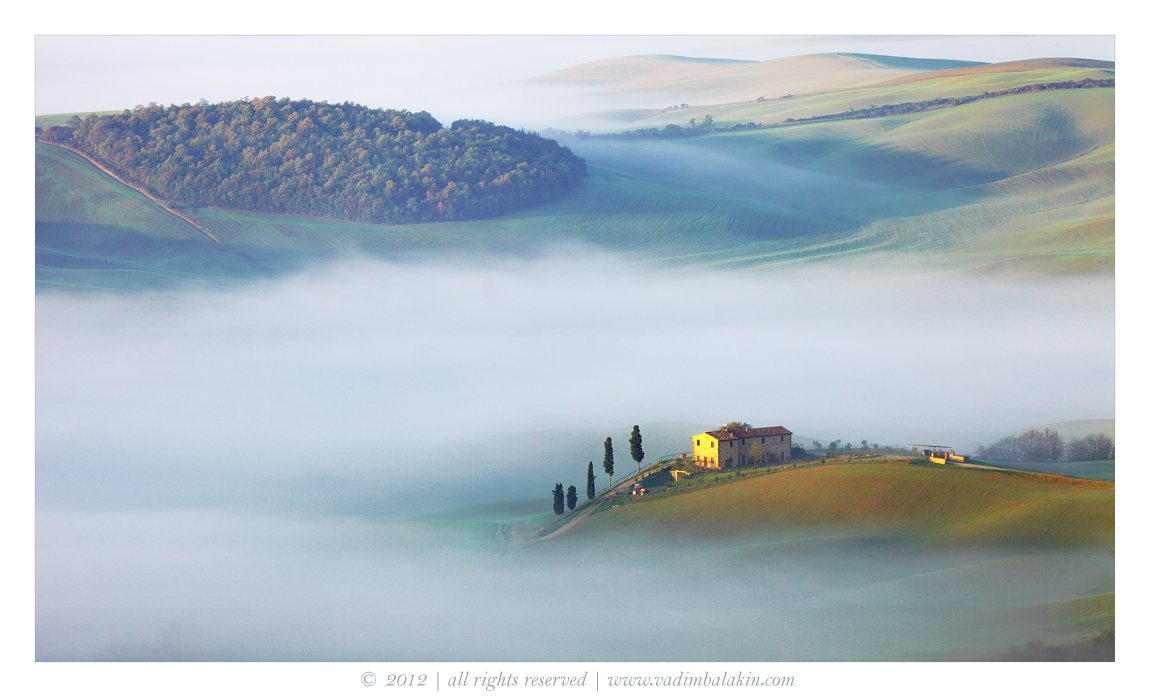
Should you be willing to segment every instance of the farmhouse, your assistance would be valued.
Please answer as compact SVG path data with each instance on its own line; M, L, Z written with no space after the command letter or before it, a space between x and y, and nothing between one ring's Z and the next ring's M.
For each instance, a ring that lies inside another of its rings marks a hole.
M782 426L729 431L722 430L700 433L693 437L693 457L697 466L705 468L718 469L786 461L791 458L791 440L792 432Z

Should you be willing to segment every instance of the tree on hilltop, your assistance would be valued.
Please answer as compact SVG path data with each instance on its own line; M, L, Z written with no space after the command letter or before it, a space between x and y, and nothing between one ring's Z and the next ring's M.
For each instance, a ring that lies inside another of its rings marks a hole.
M587 492L588 500L593 500L596 494L595 483L595 475L593 469L593 463L589 460L587 475Z
M750 424L743 422L735 421L731 421L719 428L719 430L730 432L733 432L737 430L747 430L751 428Z
M578 500L576 487L572 485L567 488L566 499L566 505L569 510L574 510Z
M553 509L556 514L560 515L564 512L563 491L563 487L561 483L556 483L556 484L553 490Z
M642 437L640 432L639 425L634 425L630 441L632 459L636 461L638 468L637 475L641 470L641 463L645 455L642 446Z
M604 443L605 451L603 465L605 472L609 477L609 487L610 489L614 470L614 461L612 440L609 436Z

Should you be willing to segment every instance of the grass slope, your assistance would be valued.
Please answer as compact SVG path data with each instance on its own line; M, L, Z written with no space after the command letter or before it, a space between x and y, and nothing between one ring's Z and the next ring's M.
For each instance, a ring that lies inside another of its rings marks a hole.
M37 284L49 286L94 286L133 287L154 285L170 279L211 279L224 280L253 277L253 269L238 256L224 248L190 224L162 208L147 197L113 179L80 156L64 149L41 143L36 144L36 256Z
M873 530L946 543L1000 544L1038 548L1077 546L1114 548L1114 490L1050 483L994 472L881 463L861 463L807 468L732 482L724 485L623 506L595 514L583 534L599 531L636 532L676 536L728 538L771 531Z
M124 268L170 278L196 276L205 280L250 278L298 270L323 259L359 252L390 257L485 251L527 253L549 243L575 240L645 259L716 253L747 241L833 230L833 225L772 204L753 203L647 180L605 168L595 168L570 196L554 203L489 220L385 226L306 217L199 208L185 210L226 245L216 245L202 233L73 154L42 143L38 147L38 251L43 262L37 273L41 284L65 283L80 262L63 260L85 260L83 269L103 273ZM123 273L120 278L103 281L128 286L146 281Z
M924 114L712 136L728 151L756 149L810 172L847 174L889 188L887 196L861 194L860 216L826 243L840 254L861 250L911 251L931 256L940 267L989 270L1020 266L1046 273L1112 270L1114 249L1114 94L1112 88L1069 93L1025 94Z

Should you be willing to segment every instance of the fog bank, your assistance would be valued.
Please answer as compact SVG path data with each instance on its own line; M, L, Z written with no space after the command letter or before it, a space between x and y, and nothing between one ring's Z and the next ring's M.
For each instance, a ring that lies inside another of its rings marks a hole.
M873 272L642 272L617 257L566 247L532 259L400 264L351 259L314 272L231 290L125 295L40 293L37 298L36 395L38 500L119 478L110 488L143 487L178 474L185 478L167 494L180 501L189 488L219 489L196 504L286 477L311 478L308 487L336 482L385 483L391 491L436 481L473 482L501 473L516 478L529 465L546 481L558 463L535 462L511 433L549 429L602 431L658 422L717 425L736 418L756 425L784 425L799 435L885 444L928 442L972 447L982 435L1034 424L1114 415L1114 325L1112 281L1020 284L884 276ZM578 459L601 460L601 448Z
M1113 556L1106 551L1068 553L1001 550L939 550L881 538L791 540L767 537L722 550L712 545L664 545L634 538L600 539L596 547L542 546L501 558L480 547L453 546L451 532L413 524L383 526L355 520L318 520L176 511L161 514L40 514L37 525L37 661L125 660L628 661L962 660L1036 639L1057 641L1094 631L1089 625L1066 626L1061 601L1114 590Z

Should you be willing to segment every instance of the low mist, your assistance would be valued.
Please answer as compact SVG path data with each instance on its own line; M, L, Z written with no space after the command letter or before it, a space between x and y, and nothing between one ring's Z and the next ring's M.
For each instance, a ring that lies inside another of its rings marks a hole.
M453 501L544 496L556 480L576 481L590 460L601 462L603 437L615 436L619 460L625 460L628 427L666 422L715 427L732 419L788 428L800 436L898 445L926 441L971 448L985 436L1029 425L1114 416L1114 285L1107 279L1060 284L946 280L857 270L732 273L640 270L616 256L566 246L534 258L402 263L350 259L317 271L231 290L125 294L37 294L36 396L37 498L40 504L99 505L100 499L204 504L292 498L283 488L377 490L412 505L453 491ZM572 454L572 461L549 461L536 439L514 435L544 430L589 432L590 452ZM672 452L688 448L689 429L682 443L658 444Z
M316 520L178 511L159 514L40 514L37 526L37 659L42 661L315 660L456 661L620 661L971 660L1037 639L1059 638L1060 602L1114 590L1113 556L1105 552L1037 553L1032 550L945 550L880 537L810 538L763 537L726 546L675 544L634 537L598 538L596 545L544 544L501 557L479 545L453 544L450 531L417 524L381 525L354 520Z
M588 248L560 247L534 257L392 263L353 258L305 274L229 289L123 294L38 293L36 337L36 651L38 660L968 660L979 651L1074 637L1054 636L1060 605L1033 605L1113 591L1113 552L1037 556L1034 551L929 549L854 541L804 548L758 539L730 552L632 539L600 539L594 547L546 544L498 557L494 527L403 522L404 515L495 500L534 499L545 516L555 481L583 487L588 460L600 471L603 437L614 438L618 475L632 468L626 439L632 424L644 429L648 459L689 448L689 434L733 420L785 426L800 436L878 443L948 443L1026 425L1114 415L1114 325L1112 281L1025 283L946 280L866 269L733 272L654 270Z

